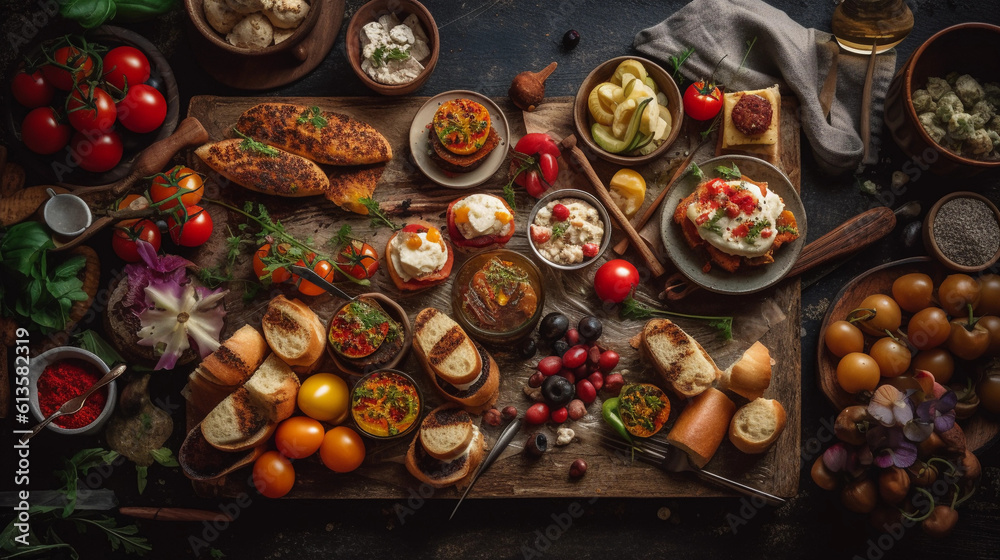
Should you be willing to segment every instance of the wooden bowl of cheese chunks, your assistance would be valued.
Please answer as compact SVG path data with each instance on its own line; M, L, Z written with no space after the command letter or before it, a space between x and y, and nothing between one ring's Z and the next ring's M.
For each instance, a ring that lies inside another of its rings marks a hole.
M352 69L365 86L383 95L407 95L420 88L429 78L437 63L440 45L439 35L435 20L424 5L414 0L373 0L357 10L348 25L345 38L347 56Z
M312 31L320 17L326 0L184 0L185 8L195 28L212 44L229 53L251 56L261 56L290 51L300 60L305 60L308 53L299 48L300 44Z

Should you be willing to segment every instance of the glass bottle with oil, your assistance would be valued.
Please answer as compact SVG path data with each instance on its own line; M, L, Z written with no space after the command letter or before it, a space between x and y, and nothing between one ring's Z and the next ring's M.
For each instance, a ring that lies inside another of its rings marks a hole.
M911 31L914 23L913 14L903 0L844 0L835 9L832 20L832 31L839 45L847 51L859 54L871 54L873 44L877 53L883 52L900 43Z

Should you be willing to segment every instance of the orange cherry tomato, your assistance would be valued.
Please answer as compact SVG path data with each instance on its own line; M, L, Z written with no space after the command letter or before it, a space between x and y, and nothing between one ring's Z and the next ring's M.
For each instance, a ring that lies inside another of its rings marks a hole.
M253 259L253 269L255 274L258 279L263 279L267 265L266 260L272 256L272 245L268 243L264 243L257 251ZM284 267L275 268L271 273L271 283L282 283L288 281L292 276L290 272ZM277 244L277 251L281 254L286 254L290 246L288 243Z
M255 461L252 474L254 486L262 495L272 498L279 498L287 494L294 485L295 475L293 466L288 459L276 451L267 451Z
M115 210L119 210L132 209L137 210L149 207L149 201L143 195L135 194L129 194L115 201L113 208ZM115 226L119 228L127 228L139 222L139 218L119 221Z
M351 472L361 465L365 457L366 451L364 443L360 435L351 428L344 426L338 426L327 432L320 448L320 456L323 463L334 472L343 473Z
M275 433L275 441L278 451L286 457L294 459L309 457L319 449L324 439L324 428L320 422L305 416L296 416L283 421L278 427Z
M866 354L858 352L852 352L843 357L838 364L836 373L838 382L845 391L852 394L867 390L872 392L877 388L880 378L880 370L878 365L872 357Z
M162 175L157 175L152 181L150 189L150 197L154 203L158 203L176 194L179 190L185 192L179 198L184 206L197 205L201 200L204 193L203 178L191 168L181 166L177 166ZM177 198L163 204L162 209L168 209L177 205Z
M329 261L325 260L318 260L312 265L312 269L319 275L329 282L333 282L335 269ZM325 290L307 280L299 279L297 288L302 295L315 296L325 293ZM301 260L298 265L305 266Z

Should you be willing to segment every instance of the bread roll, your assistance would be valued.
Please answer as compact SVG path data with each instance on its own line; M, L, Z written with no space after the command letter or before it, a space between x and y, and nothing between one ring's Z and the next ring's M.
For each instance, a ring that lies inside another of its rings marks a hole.
M772 375L772 366L774 362L771 358L768 349L758 341L753 344L742 356L738 361L729 368L725 370L719 380L720 387L738 394L752 401L762 396L769 386Z
M703 467L710 461L724 438L736 408L735 404L722 392L714 388L709 388L691 400L687 406L681 413L666 438L669 443L685 451L696 466Z
M641 350L652 363L657 371L674 392L683 397L692 397L712 386L721 373L712 358L697 341L668 319L651 319L643 328Z
M290 366L310 366L322 357L325 346L325 329L321 320L307 305L297 299L289 300L280 295L272 299L262 319L262 328L268 344L273 352Z
M757 398L739 409L733 417L729 429L729 439L737 448L745 453L752 454L763 453L780 435L786 425L786 414L782 405L776 400Z
M238 386L245 382L262 363L269 352L268 344L258 330L249 325L244 325L231 336L221 344L219 348L202 361L200 374L208 381L222 386Z

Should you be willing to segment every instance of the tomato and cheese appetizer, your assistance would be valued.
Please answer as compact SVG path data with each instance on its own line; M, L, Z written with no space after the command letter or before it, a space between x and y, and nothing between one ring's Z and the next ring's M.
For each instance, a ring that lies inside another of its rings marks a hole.
M473 194L452 202L447 209L448 233L453 244L460 247L479 248L505 245L513 236L514 226L513 212L502 198L487 194Z
M741 264L755 266L773 262L773 250L798 237L795 219L791 212L786 210L782 200L775 192L767 190L767 183L756 183L744 177L738 180L711 179L700 184L693 193L680 202L674 214L674 221L681 226L688 244L692 247L704 246L712 261L730 272L737 270Z
M409 224L390 238L385 251L388 271L396 286L401 290L417 290L444 282L450 274L455 256L437 228L423 224Z
M485 145L491 126L491 120L488 110L481 104L468 99L455 99L443 102L435 113L432 124L433 129L439 140L448 151L460 155L467 155L475 153Z

